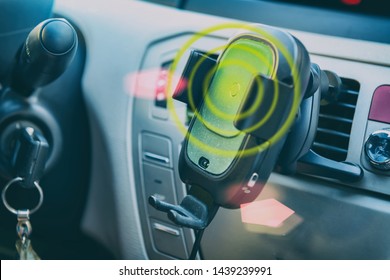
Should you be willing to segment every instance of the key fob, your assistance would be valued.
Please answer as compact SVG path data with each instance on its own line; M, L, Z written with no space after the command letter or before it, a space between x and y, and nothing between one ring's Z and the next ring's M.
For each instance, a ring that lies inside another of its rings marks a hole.
M218 57L213 75L205 92L196 92L192 94L202 95L202 100L192 119L180 154L179 171L182 181L187 184L200 186L210 193L218 205L228 208L236 208L255 199L261 191L275 165L289 129L297 113L309 80L310 70L310 61L307 51L299 41L288 33L271 27L257 26L262 32L246 32L239 34L229 41L226 48Z

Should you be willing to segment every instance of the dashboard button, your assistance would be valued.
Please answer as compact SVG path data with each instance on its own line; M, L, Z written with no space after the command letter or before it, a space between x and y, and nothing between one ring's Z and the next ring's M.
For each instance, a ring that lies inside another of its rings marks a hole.
M177 203L174 187L174 178L173 171L169 169L164 168L150 164L145 163L142 165L143 173L143 179L145 194L145 201L147 201L148 197L153 195L157 197L161 200L168 203L175 204ZM167 214L156 210L148 204L148 209L149 215L155 218L159 218L160 220L164 220L168 221Z
M380 85L375 91L373 96L369 115L369 119L375 121L387 123L390 123L390 85Z
M379 130L372 133L367 140L365 146L365 152L367 157L369 161L372 166L378 169L385 170L390 170L390 129L382 129L384 130Z
M183 232L181 228L168 224L166 224L158 220L150 219L153 241L156 250L160 252L171 256L175 258L183 259L187 259L187 253L183 236Z
M142 133L142 153L143 160L149 162L167 167L172 167L172 150L171 143L170 139L156 135L148 133Z

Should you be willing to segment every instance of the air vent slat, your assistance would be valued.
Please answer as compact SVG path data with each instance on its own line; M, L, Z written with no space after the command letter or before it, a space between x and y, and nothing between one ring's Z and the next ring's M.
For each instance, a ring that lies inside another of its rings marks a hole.
M350 124L352 124L352 120L350 119L340 117L332 115L324 114L319 114L319 117L322 118L323 118L336 121L338 122L342 122Z
M355 109L356 106L353 104L343 103L339 102L334 105L336 106L348 108Z
M349 136L351 136L347 133L345 133L338 131L327 129L322 128L318 128L317 131L323 133L330 134L331 136L344 137L349 139Z
M343 90L344 95L345 94L348 94L356 96L358 95L358 92L354 90L347 89Z
M333 152L346 153L347 151L348 150L337 147L321 143L315 142L314 141L313 146L318 147L323 149L327 149L333 151Z
M352 121L355 110L355 108L354 107L340 106L337 105L337 103L335 104L328 105L324 106L321 106L320 111L321 113L329 115L332 115L344 118L351 119Z
M346 160L348 150L350 134L354 115L359 91L360 85L357 81L350 79L342 78L343 87L337 103L321 106L320 109L317 132L312 148L314 152L324 157L337 161L342 161Z

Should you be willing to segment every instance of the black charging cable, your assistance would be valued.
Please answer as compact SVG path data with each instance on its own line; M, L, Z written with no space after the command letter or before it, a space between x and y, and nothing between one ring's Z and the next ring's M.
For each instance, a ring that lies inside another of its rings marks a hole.
M195 241L193 245L191 253L188 259L191 260L195 260L198 253L199 251L200 253L200 246L204 231L204 229L200 230L197 230L196 233Z
M149 202L151 206L160 211L167 213L169 219L178 225L185 227L190 228L195 230L195 240L189 259L194 260L199 252L201 240L205 229L210 223L218 211L219 206L214 201L211 195L202 188L197 186L192 186L189 191L188 195L184 197L180 205L175 205L159 200L157 197L153 195L149 197Z

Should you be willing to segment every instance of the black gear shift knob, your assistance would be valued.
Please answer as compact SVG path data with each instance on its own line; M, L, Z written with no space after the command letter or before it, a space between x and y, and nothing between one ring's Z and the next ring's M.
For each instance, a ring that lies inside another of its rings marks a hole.
M44 21L35 27L29 34L21 49L17 64L13 73L13 77L11 85L13 89L26 96L30 95L34 89L48 84L58 78L67 68L73 59L77 49L78 41L76 31L67 20L60 18L52 18Z

